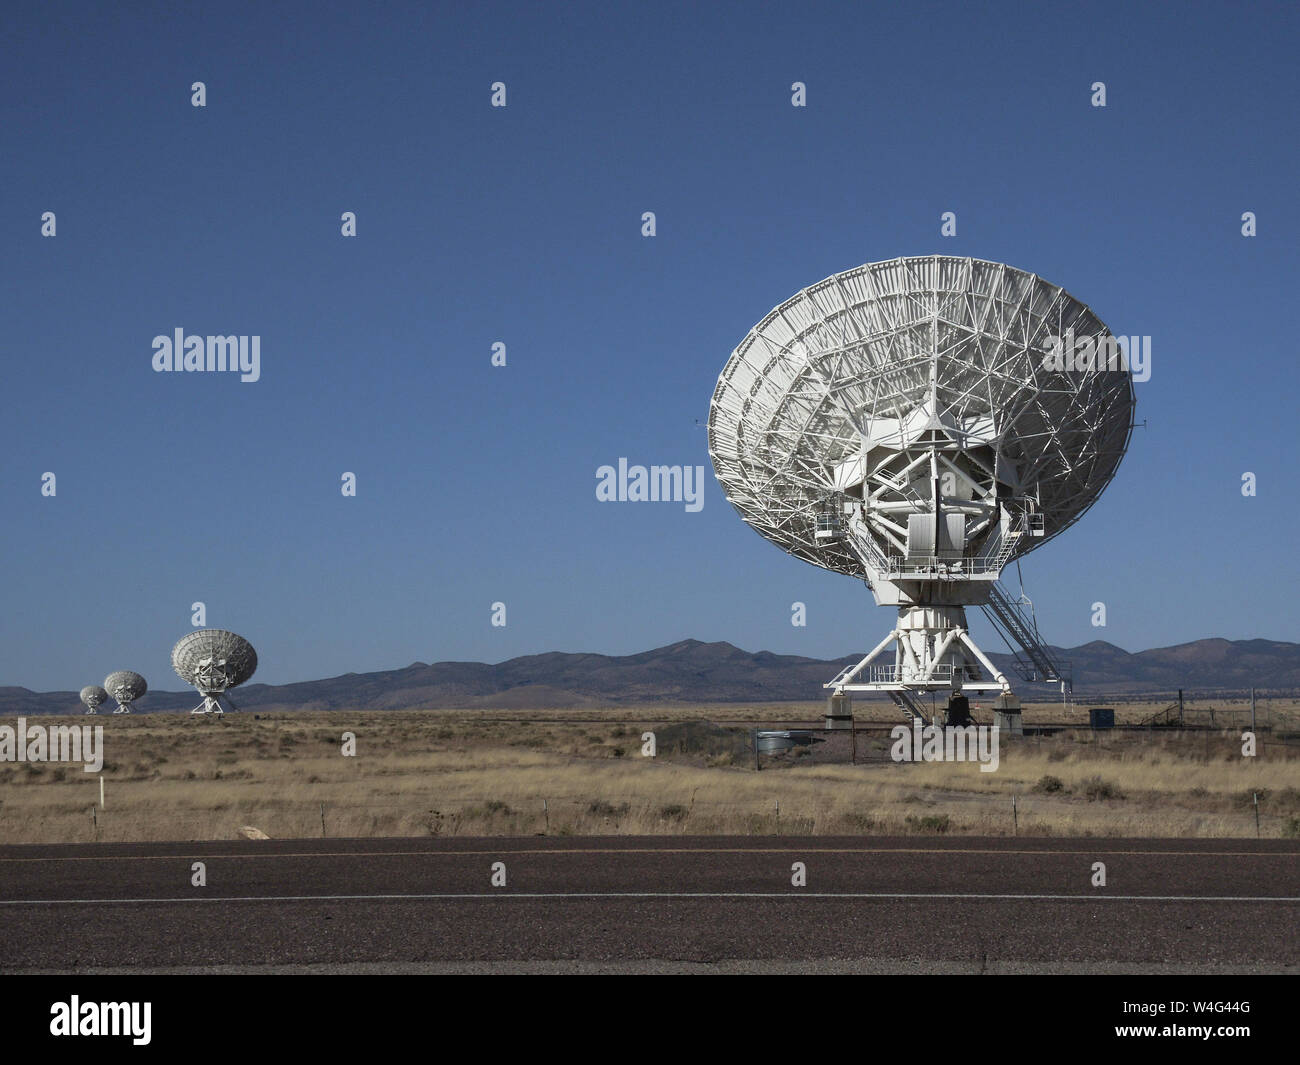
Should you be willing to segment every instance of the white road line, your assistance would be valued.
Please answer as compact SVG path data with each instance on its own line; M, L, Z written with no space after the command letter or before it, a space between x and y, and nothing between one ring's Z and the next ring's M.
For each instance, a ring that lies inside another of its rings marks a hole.
M571 899L873 899L975 901L985 900L1050 901L1207 902L1300 903L1300 897L1246 896L1184 896L1017 894L809 892L793 890L786 892L579 892L535 893L503 891L494 893L465 893L226 897L201 895L182 897L107 899L54 899L0 900L0 905L10 906L190 903L367 901L394 901L540 899L548 900Z

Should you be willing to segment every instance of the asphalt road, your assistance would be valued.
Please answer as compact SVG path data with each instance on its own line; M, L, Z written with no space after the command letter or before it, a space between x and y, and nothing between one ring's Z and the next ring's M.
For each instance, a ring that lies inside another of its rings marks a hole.
M1300 972L1300 841L917 838L616 838L328 840L0 847L0 972L1153 972ZM1092 885L1096 861L1105 864L1106 886ZM193 885L195 862L205 864L206 886ZM793 885L795 862L806 867L806 886ZM504 863L505 886L493 885L493 864Z

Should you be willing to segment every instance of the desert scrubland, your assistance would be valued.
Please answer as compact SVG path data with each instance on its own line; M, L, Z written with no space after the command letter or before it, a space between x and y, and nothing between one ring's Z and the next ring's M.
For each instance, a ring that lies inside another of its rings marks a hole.
M99 806L99 777L76 764L0 762L0 843L235 839L251 828L272 838L569 834L931 834L1265 837L1300 836L1300 702L1274 699L1262 708L1258 755L1241 756L1240 703L1219 707L1214 730L1090 731L1085 709L1027 705L1024 721L1072 726L1049 735L1001 738L998 769L984 773L975 762L894 763L887 729L859 732L852 752L846 735L765 759L755 772L751 728L818 723L822 705L628 707L577 711L421 711L236 714L220 717L156 714L29 719L29 725L103 725L104 805ZM900 723L891 705L861 704L855 708L860 725ZM1137 722L1166 704L1116 704L1118 722ZM656 756L643 755L645 732L655 732ZM344 755L347 732L354 736L355 756Z

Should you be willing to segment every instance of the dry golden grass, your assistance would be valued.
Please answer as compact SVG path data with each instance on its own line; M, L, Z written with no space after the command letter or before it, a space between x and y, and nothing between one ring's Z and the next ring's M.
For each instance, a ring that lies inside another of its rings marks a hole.
M885 734L859 738L860 752L878 759L862 766L780 758L756 774L749 757L728 752L661 750L655 759L640 757L641 731L712 718L756 723L816 719L822 706L792 707L773 707L511 712L427 711L377 713L239 714L207 719L178 715L59 719L60 723L104 724L106 808L97 810L98 779L75 766L0 764L0 842L122 841L232 839L253 827L273 838L437 835L620 834L889 834L922 833L1130 836L1255 836L1254 792L1261 794L1260 835L1300 833L1300 749L1265 739L1259 758L1241 758L1237 734L1069 733L1042 739L1005 739L999 771L981 774L976 764L896 764L879 760ZM1062 719L1058 708L1027 709L1026 718ZM897 716L860 706L860 718L897 722ZM345 731L356 734L356 758L340 754Z

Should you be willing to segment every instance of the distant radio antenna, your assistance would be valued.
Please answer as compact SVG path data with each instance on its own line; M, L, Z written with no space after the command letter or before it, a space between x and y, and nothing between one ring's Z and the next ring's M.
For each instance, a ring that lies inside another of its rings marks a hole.
M146 694L148 687L144 676L132 671L118 671L110 674L104 681L104 690L119 703L114 713L130 713L132 703Z
M80 700L86 708L86 714L96 714L98 706L105 702L109 697L107 691L99 685L89 685L80 690Z
M192 710L192 714L224 713L223 699L234 711L235 707L227 695L228 690L248 680L255 672L258 662L255 650L245 638L227 630L206 629L189 633L178 641L172 650L172 664L176 673L199 692L204 700Z

